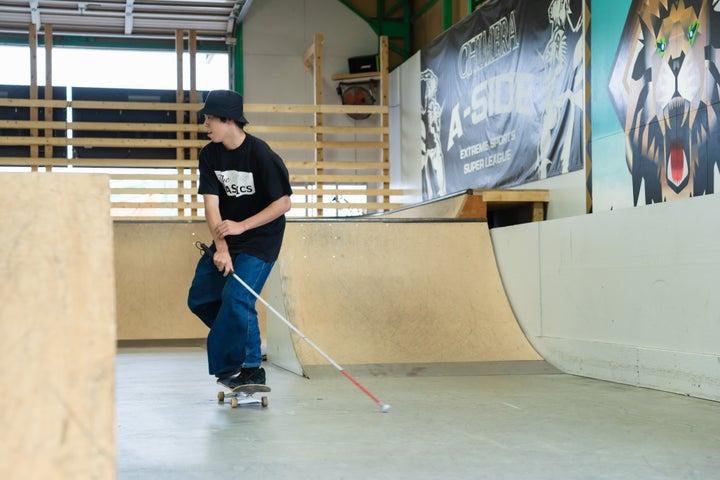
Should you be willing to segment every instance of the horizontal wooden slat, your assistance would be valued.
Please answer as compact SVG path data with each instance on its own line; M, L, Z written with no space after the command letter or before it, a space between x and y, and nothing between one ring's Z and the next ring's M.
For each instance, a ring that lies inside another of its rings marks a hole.
M131 147L152 148L200 148L207 144L206 140L151 139L125 138L82 138L52 137L12 137L4 136L0 138L0 145L41 145L64 146L101 147L120 147L127 148Z
M190 181L199 179L199 175L197 173L193 174L192 173L184 174L148 174L136 173L120 174L110 173L110 180L143 180L147 181L158 180L185 180Z
M198 160L154 159L133 159L111 158L72 158L74 159L60 158L30 157L0 157L0 165L11 165L15 166L24 165L44 165L61 166L123 168L132 167L163 168L198 168Z
M351 80L358 80L367 79L380 78L381 74L380 72L360 72L362 73L338 74L332 75L331 79L334 81Z
M154 159L98 159L74 158L70 160L70 164L77 167L96 167L119 168L135 167L148 168L198 168L198 160Z
M9 165L41 165L87 167L126 168L130 167L153 168L198 168L198 159L183 160L169 159L133 159L111 158L75 158L71 159L61 158L29 157L0 157L0 164ZM351 161L329 162L301 161L286 161L285 165L290 170L312 169L361 170L389 170L390 166L388 162L357 162Z
M132 208L155 209L177 208L181 209L186 208L203 208L204 204L201 202L187 202L169 201L165 202L159 201L149 201L145 202L141 201L134 202L126 201L114 201L110 203L112 208Z
M304 189L293 186L293 196L318 196L341 195L385 196L399 196L404 195L404 191L399 189L381 189L377 188L369 189L319 189L315 188L309 189ZM154 194L185 195L198 195L197 188L170 188L138 186L139 187L114 187L110 189L111 194L116 195L150 195Z
M355 195L378 196L400 196L405 194L404 190L396 189L383 189L375 188L358 190L348 189L320 189L314 188L304 189L293 186L294 195L307 195L311 196L332 195Z
M9 120L0 120L0 128L9 129L27 129L31 128L61 130L108 131L129 131L134 132L138 131L169 132L205 132L206 128L201 124L156 123L109 122L73 122L51 121Z
M121 222L125 221L129 222L152 221L204 221L206 217L198 215L191 215L183 216L185 215L173 216L138 216L122 215L112 212L113 221L117 222Z
M196 112L204 106L200 103L151 102L123 102L101 101L80 101L32 99L0 98L0 107L4 106L17 107L46 107L50 108L103 109L134 110L163 110L186 111Z
M278 125L254 125L248 124L244 129L251 133L283 133L306 134L314 134L318 133L329 134L350 134L354 135L389 134L389 127L385 127L343 126L300 126Z
M86 147L149 148L201 148L208 143L207 140L154 139L122 138L84 138L17 136L2 136L0 140L0 145L41 145ZM388 147L388 142L335 141L268 141L267 143L274 149L313 149L317 148L338 149L380 149Z
M28 157L0 157L0 165L7 166L20 166L43 165L62 166L66 166L69 164L67 159L63 158Z
M70 102L66 100L56 100L34 99L1 98L0 99L0 107L16 107L20 108L37 107L56 108L63 109L68 108Z
M133 132L137 131L168 132L196 132L205 133L206 129L203 124L153 123L111 122L78 122L15 120L0 120L0 128L7 129L39 129L101 131L126 131ZM250 133L283 133L312 135L317 133L334 134L373 135L389 134L389 127L324 126L265 125L247 125L244 129Z
M345 162L334 162L324 161L320 162L310 161L299 162L295 161L284 162L288 169L351 169L355 170L362 169L369 169L386 170L390 168L389 162L353 162L349 161Z
M203 103L139 102L82 101L31 99L0 98L0 106L19 107L92 109L131 110L167 110L197 112L203 107ZM244 104L244 112L261 113L368 113L384 114L389 112L388 106L372 105L311 105L299 104L295 105L263 104Z
M292 204L292 208L313 209L390 209L401 207L404 204L398 203L370 202L298 202ZM203 204L196 202L111 202L111 208L134 209L173 209L196 208L203 208Z
M264 113L368 113L372 114L374 113L381 114L389 112L389 108L385 106L338 105L283 105L261 104L247 104L243 107L245 112Z
M333 149L377 149L388 148L388 142L351 141L268 141L267 143L274 149L286 148L287 149L314 149L318 148Z
M339 183L378 182L380 183L389 182L389 175L313 175L291 174L290 177L291 183L296 182Z
M389 182L389 175L296 175L290 174L291 183L307 182L308 183L347 183L351 184L355 183L378 182ZM144 174L138 173L116 174L111 173L109 178L117 180L196 180L200 177L197 173L177 174Z
M299 175L290 174L290 179L291 183L345 183L349 184L360 183L389 183L389 175ZM110 178L114 180L145 180L149 181L154 180L198 180L199 175L190 173L184 174L143 174L139 173L115 174L110 173Z
M290 174L290 181L292 184L303 183L337 183L354 184L377 183L389 183L389 175L296 175ZM158 173L154 174L128 173L110 173L110 179L115 180L184 180L189 181L198 180L199 176L197 173L187 173L183 174L179 173ZM348 192L358 193L362 194L366 190L348 190ZM316 191L311 189L306 190L301 191ZM336 190L330 190L331 193ZM401 190L395 190L396 193Z
M110 193L114 195L150 195L154 194L185 195L193 195L197 194L197 188L160 188L138 187L122 187L118 188L111 188Z
M399 203L369 202L365 203L343 202L314 202L312 203L293 203L291 208L314 209L359 209L382 210L388 210L402 207L405 204Z

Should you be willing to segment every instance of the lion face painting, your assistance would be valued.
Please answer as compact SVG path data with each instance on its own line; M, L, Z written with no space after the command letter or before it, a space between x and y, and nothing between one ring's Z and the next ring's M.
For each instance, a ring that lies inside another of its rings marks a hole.
M608 86L616 113L625 130L626 160L632 179L634 205L638 205L642 190L646 204L713 193L716 166L720 165L719 96L720 73L716 59L720 28L719 0L633 0L616 55Z

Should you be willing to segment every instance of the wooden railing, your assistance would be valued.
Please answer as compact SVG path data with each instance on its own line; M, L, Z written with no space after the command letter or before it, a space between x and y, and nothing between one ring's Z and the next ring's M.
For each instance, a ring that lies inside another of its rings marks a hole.
M204 127L194 121L201 104L188 103L79 101L7 98L0 98L0 109L30 109L29 120L0 120L0 167L24 167L33 171L96 171L110 174L111 205L114 218L139 220L202 219L202 200L196 194L198 177L197 166L198 151L208 142ZM266 140L286 161L294 191L292 216L337 216L352 210L355 214L386 211L403 206L397 199L404 191L390 188L389 163L387 157L389 128L384 121L378 126L331 126L327 116L360 113L387 116L388 106L314 105L272 105L246 104L245 112L263 117L265 124L248 124L247 131ZM176 123L99 122L53 121L53 112L58 109L127 110L161 110L175 112ZM92 148L175 149L175 158L87 158ZM164 132L168 138L132 138L132 132ZM27 154L11 156L1 150L8 146L28 147ZM91 132L98 137L74 137L72 132ZM322 125L317 125L313 120L320 114L327 114ZM69 151L67 156L57 156L58 147ZM46 120L36 120L41 110ZM83 148L83 157L73 154ZM184 124L184 118L192 119Z

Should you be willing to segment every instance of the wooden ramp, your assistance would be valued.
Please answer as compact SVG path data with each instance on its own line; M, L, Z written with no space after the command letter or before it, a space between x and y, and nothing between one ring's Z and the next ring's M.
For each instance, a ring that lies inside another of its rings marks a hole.
M410 374L437 368L460 374L480 371L505 372L510 367L549 369L526 339L511 310L500 279L486 222L467 220L430 221L401 219L366 219L351 221L289 221L282 251L268 289L268 297L275 308L339 364L398 370ZM327 366L327 362L300 338L293 334L268 312L268 360L281 366L308 375L316 367Z

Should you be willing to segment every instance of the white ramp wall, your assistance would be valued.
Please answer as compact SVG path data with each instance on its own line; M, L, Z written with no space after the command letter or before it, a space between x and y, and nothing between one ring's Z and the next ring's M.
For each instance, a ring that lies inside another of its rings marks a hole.
M715 194L687 200L638 208L599 213L492 230L493 245L506 291L518 321L536 350L552 365L567 373L690 395L720 401L720 282L720 200Z

